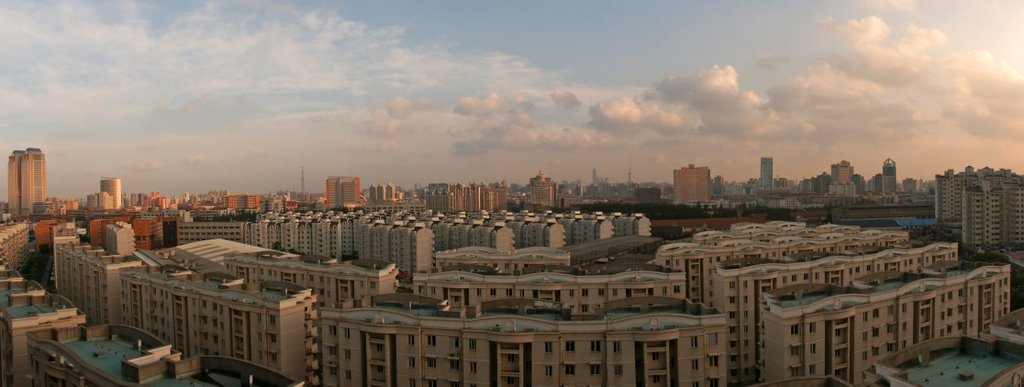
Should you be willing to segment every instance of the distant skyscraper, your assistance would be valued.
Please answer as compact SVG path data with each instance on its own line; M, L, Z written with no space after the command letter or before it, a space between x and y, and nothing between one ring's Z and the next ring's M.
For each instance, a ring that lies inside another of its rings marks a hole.
M529 190L529 203L548 208L555 207L557 203L557 184L551 178L546 176L540 170L537 175L530 179Z
M695 167L692 163L688 166L674 171L673 175L675 196L674 203L678 204L710 202L710 182L711 184L710 169L707 167Z
M32 208L32 204L45 201L47 194L47 186L46 161L45 156L39 148L28 148L24 150L15 150L9 158L8 189L8 202L11 213L15 215L30 215Z
M896 163L891 159L886 159L883 164L882 173L882 186L881 192L892 193L897 191L897 178Z
M331 176L326 181L326 204L328 209L343 208L352 208L361 207L362 203L360 197L361 190L359 177L343 177Z
M832 182L839 184L846 184L851 183L851 180L854 174L854 168L850 162L845 160L843 160L838 163L831 165L831 172Z
M122 209L122 192L121 181L119 178L109 177L102 177L100 181L100 192L109 194L111 196L112 208L103 208L106 209Z
M762 157L760 164L760 184L761 188L766 189L770 189L774 188L773 159L772 157Z

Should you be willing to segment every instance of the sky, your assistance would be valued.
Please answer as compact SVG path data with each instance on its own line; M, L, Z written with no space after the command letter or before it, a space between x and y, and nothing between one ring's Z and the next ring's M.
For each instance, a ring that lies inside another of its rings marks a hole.
M776 175L795 179L819 174L840 160L850 160L861 175L878 174L886 157L897 161L899 177L923 178L968 165L1024 169L1020 151L1024 135L1024 2L943 0L777 1L612 1L586 0L506 2L434 1L185 1L4 1L0 7L0 143L10 150L39 147L47 154L50 196L79 197L99 190L99 176L121 176L125 192L203 192L214 189L256 193L300 188L300 170L304 168L307 191L320 191L327 175L361 176L364 184L393 182L404 187L442 181L524 183L540 169L557 180L589 180L592 168L612 181L625 181L629 169L635 181L671 181L671 170L690 164L710 166L712 173L739 182L759 175L759 157L773 156Z

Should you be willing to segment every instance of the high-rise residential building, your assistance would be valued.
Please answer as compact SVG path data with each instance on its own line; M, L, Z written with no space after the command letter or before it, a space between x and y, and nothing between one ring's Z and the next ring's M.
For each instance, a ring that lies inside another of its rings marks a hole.
M254 210L260 208L261 198L256 195L243 194L241 195L230 195L225 198L227 208L231 209Z
M331 209L344 208L349 209L362 207L360 177L343 177L331 176L326 181L326 200L327 209Z
M47 197L47 185L46 162L45 154L38 148L28 148L24 150L15 150L9 158L8 179L8 203L11 214L25 216L31 214L33 203L43 202Z
M530 179L529 188L529 203L542 208L551 208L556 207L557 201L557 184L549 177L539 171L537 175Z
M710 186L711 182L710 169L707 167L696 167L693 163L687 166L673 171L674 191L675 191L674 204L689 204L706 202L710 202Z
M774 185L773 162L773 157L761 157L760 166L760 187L763 189L771 189L775 188Z
M899 186L898 185L896 164L894 160L890 159L886 159L883 163L882 174L882 182L880 192L889 193L893 193L897 192Z
M1024 178L1007 169L994 170L990 168L975 169L968 166L963 172L954 174L954 170L948 170L945 174L936 176L936 196L935 200L936 222L954 235L959 233L963 243L973 248L996 248L1004 246L1024 244L1024 215L1020 215L1024 209Z
M100 180L100 192L109 194L112 207L103 209L122 209L122 187L120 178L110 177L102 177Z
M846 160L843 160L839 162L831 165L831 175L833 183L842 184L851 184L854 173L854 168L850 162Z

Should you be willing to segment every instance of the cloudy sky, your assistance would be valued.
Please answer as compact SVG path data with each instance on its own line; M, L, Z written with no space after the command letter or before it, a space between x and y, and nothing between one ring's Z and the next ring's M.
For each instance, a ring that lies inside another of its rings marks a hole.
M524 181L539 169L558 179L589 179L591 168L614 181L623 181L630 166L637 181L670 181L671 169L690 163L705 165L732 181L757 176L760 155L774 156L776 174L793 178L811 176L846 158L864 175L878 173L885 157L896 159L901 177L924 177L969 164L1023 169L1024 107L1024 1L910 0L717 2L647 1L471 2L463 1L281 2L252 0L232 2L31 1L0 2L0 143L10 150L36 146L48 154L50 195L77 196L98 190L98 176L122 176L126 191L197 192L216 188L253 192L298 188L300 166L305 166L307 190L319 190L326 175L360 175L365 184L392 181L404 186L439 181Z

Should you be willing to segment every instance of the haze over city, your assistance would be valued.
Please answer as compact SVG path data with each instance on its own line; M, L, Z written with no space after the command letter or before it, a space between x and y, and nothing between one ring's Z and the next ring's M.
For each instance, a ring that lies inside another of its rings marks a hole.
M774 156L776 175L795 179L820 174L832 163L847 158L862 170L878 171L886 157L899 161L902 176L922 178L970 164L1020 168L1019 152L1024 114L1016 105L1024 94L1024 52L1020 51L1022 3L878 0L851 2L690 3L674 2L619 3L574 1L517 6L512 4L373 2L364 3L204 2L142 3L8 2L0 6L0 107L0 129L9 148L41 147L49 155L51 195L72 196L94 191L98 176L118 175L127 189L176 193L221 187L241 192L299 188L299 167L304 165L308 181L319 182L331 174L359 174L369 183L391 181L404 186L450 180L523 182L539 169L559 180L587 179L592 168L622 182L631 166L634 181L671 181L671 170L690 163L710 166L713 174L739 181L756 176L759 156Z

